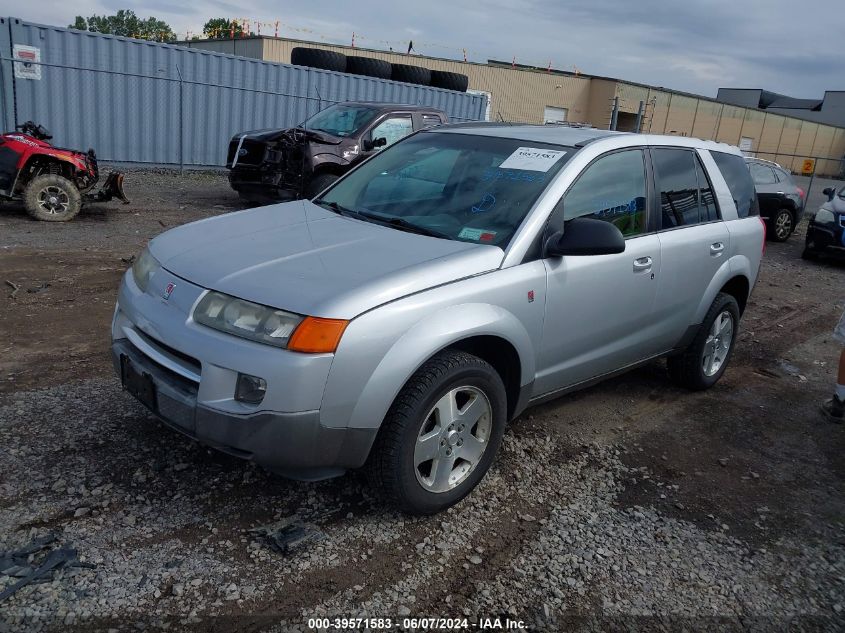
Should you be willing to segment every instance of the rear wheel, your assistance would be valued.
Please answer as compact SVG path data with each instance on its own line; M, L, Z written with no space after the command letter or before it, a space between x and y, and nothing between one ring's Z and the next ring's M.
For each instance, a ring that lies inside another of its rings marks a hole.
M788 209L784 208L777 211L771 221L769 234L772 240L779 242L783 242L789 238L793 231L795 225L792 212Z
M464 352L447 350L427 361L404 386L386 415L368 460L369 474L372 482L388 500L406 512L413 514L432 514L447 508L464 498L481 480L493 462L505 429L507 404L504 384L495 369L480 358Z
M714 385L722 376L730 359L738 333L739 309L736 299L732 296L724 293L719 293L707 313L695 338L689 347L680 355L669 357L667 363L669 374L674 382L691 390L704 390Z
M24 205L29 215L37 220L57 222L69 221L78 214L81 209L81 195L74 183L60 175L52 174L45 174L33 178L24 190Z

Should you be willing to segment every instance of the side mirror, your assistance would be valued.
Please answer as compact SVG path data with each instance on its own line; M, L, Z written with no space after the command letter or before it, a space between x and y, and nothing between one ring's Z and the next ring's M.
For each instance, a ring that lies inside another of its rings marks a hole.
M564 231L555 233L546 242L544 251L546 257L555 257L569 255L578 256L601 255L621 253L625 251L625 240L620 230L614 225L606 221L584 217L579 217L565 222Z
M382 147L387 144L387 139L384 137L380 137L370 140L364 140L363 144L365 151L370 151L376 148Z
M823 190L823 194L827 196L829 201L832 200L835 194L835 189L832 187L828 187Z

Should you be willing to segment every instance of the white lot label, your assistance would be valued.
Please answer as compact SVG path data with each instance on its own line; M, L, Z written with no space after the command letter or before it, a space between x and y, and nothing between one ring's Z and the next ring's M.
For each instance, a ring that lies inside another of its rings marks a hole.
M41 80L40 49L35 47L17 44L13 48L14 70L15 79L26 79Z
M567 152L560 150L555 150L526 147L519 147L516 151L507 158L499 167L503 169L516 169L546 172Z

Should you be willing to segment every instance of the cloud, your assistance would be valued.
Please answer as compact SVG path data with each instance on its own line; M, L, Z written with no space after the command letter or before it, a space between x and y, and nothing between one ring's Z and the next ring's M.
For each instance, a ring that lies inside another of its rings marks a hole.
M504 59L544 67L550 62L560 68L578 67L582 72L613 77L713 96L719 87L759 87L796 96L821 96L825 90L845 88L840 83L845 75L845 39L831 34L845 33L845 17L840 0L815 0L811 13L786 0L689 0L685 2L664 0L568 0L556 3L545 0L492 0L468 4L442 0L429 0L425 5L358 0L354 5L338 0L290 0L282 5L270 0L257 0L247 7L222 0L207 0L178 4L155 0L77 0L73 4L54 0L41 0L8 12L27 20L65 26L78 14L86 16L129 7L143 17L151 14L170 23L177 33L198 32L209 17L242 17L310 29L313 33L281 28L284 36L349 44L353 30L360 47L403 49L411 38L418 53L461 59L465 48L471 60Z

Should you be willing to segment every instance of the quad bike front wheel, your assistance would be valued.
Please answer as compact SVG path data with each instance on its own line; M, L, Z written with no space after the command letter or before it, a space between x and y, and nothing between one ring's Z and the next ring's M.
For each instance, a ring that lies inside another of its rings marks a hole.
M37 220L57 222L69 221L79 213L82 203L81 194L73 182L61 176L53 174L46 174L35 177L26 187L24 191L24 205L29 215Z

